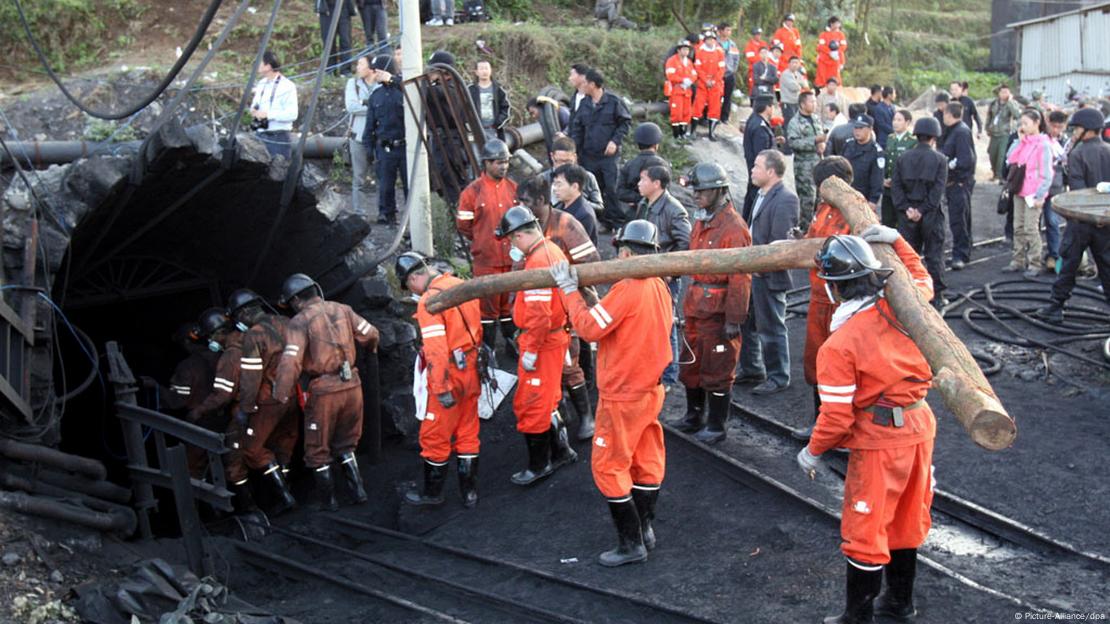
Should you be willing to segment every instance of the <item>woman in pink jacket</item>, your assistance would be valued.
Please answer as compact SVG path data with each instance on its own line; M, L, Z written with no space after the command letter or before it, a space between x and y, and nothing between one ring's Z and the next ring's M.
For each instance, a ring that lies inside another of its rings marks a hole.
M1024 174L1020 190L1013 194L1013 240L1012 261L1003 270L1009 272L1024 271L1027 278L1035 277L1040 269L1042 246L1039 228L1040 215L1053 178L1053 143L1046 133L1046 126L1042 114L1034 109L1027 109L1021 114L1019 134L1020 139L1012 144L1006 158L1011 171L1024 165Z

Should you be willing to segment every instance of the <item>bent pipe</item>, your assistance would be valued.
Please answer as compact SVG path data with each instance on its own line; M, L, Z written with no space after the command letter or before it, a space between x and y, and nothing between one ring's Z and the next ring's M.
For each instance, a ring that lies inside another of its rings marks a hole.
M60 501L38 497L20 492L0 492L0 508L6 509L19 513L55 519L107 532L127 533L134 518L130 518L125 514L95 511Z

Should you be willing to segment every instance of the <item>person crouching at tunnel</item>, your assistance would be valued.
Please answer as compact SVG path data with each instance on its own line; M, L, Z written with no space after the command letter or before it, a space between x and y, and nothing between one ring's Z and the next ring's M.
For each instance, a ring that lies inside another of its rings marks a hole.
M517 293L513 308L513 319L520 332L517 339L517 348L520 353L518 368L518 381L513 403L518 429L525 437L529 460L525 469L512 475L511 481L518 485L529 485L552 474L558 468L577 461L577 454L570 446L566 426L558 412L558 406L562 398L562 373L570 338L566 304L560 291L553 288L536 288ZM510 240L512 259L525 270L546 268L566 258L557 245L546 238L535 215L525 206L514 206L505 213L495 233L498 238Z
M821 402L820 414L809 443L797 454L798 465L813 479L823 453L837 447L851 450L845 482L841 524L841 550L847 558L846 606L842 615L825 619L826 624L872 622L872 612L904 621L916 614L912 596L918 547L923 543L931 526L930 509L933 497L932 457L936 426L933 413L925 401L932 379L931 368L892 310L882 291L892 269L881 266L867 242L891 244L925 300L932 298L932 284L928 272L910 245L892 228L873 224L860 236L830 235L817 255L818 275L839 304L831 319L831 334L817 354L817 379ZM880 595L885 566L886 592Z
M729 413L731 392L740 355L742 326L747 317L751 290L751 275L742 273L727 275L693 275L693 282L684 298L684 339L679 378L686 390L687 410L685 417L673 423L681 431L691 433L701 442L713 444L726 438L725 424ZM698 209L694 214L695 223L690 238L690 250L746 247L751 245L751 235L747 225L734 208L730 195L727 174L717 163L699 163L687 175L687 186L692 188ZM704 416L708 402L708 419Z
M600 554L599 563L609 567L647 560L647 551L654 548L656 541L651 522L665 470L665 453L663 429L657 420L666 396L660 378L672 359L670 332L673 321L672 302L668 285L659 277L618 281L599 303L589 306L580 294L576 269L564 261L551 266L550 271L566 299L571 322L580 336L589 341L598 343L598 409L591 464L595 484L606 498L618 533L618 547ZM657 228L647 220L632 220L616 236L620 260L658 251Z
M234 495L233 503L236 514L252 513L258 510L250 491L242 452L243 442L243 431L234 418L229 417L238 410L242 332L238 331L223 309L213 307L202 312L197 321L200 338L206 341L210 350L219 354L211 391L200 404L190 410L186 419L212 430L225 432L231 450L223 459L227 479L231 484L230 488Z
M229 298L227 312L239 331L245 332L242 340L239 381L239 407L234 414L237 429L242 432L241 445L245 465L240 465L234 478L240 480L247 478L247 468L262 472L264 479L278 496L279 506L274 512L280 514L296 506L296 500L290 491L285 478L285 472L290 463L298 437L299 410L296 402L279 402L273 395L273 385L286 341L287 318L282 315L267 313L263 299L251 290L240 289L233 292Z
M309 379L304 391L307 395L304 405L304 466L314 471L317 500L320 508L329 511L338 509L331 464L338 460L344 473L347 485L356 504L366 503L367 497L354 452L362 434L363 400L360 376L356 365L356 345L377 351L379 331L368 321L357 314L347 305L324 300L321 287L307 275L297 273L288 277L283 284L279 304L292 307L296 314L288 324L285 344L273 387L273 396L283 403L288 402L302 373Z
M478 503L479 428L478 401L481 393L478 358L482 340L480 305L477 300L471 300L438 314L431 314L426 308L427 297L462 283L461 279L449 274L443 274L428 264L426 258L418 252L405 252L395 260L395 274L402 287L420 297L415 316L422 338L421 354L427 374L428 406L420 427L421 455L424 459L423 491L411 490L404 495L405 502L415 505L436 505L444 503L443 492L451 451L456 451L459 488L465 507L472 507Z

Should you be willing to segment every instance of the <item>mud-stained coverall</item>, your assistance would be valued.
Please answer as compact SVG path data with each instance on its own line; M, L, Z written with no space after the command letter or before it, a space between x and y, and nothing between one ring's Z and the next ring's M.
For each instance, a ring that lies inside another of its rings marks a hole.
M807 316L806 335L803 358L805 381L811 385L817 385L817 372L816 365L818 348L829 338L832 316L838 304L830 300L825 288L825 281L817 277L817 271L815 267L809 271L810 293ZM837 234L850 234L851 230L839 210L826 203L819 203L818 210L805 238L824 238Z
M708 105L708 112L704 114L706 119L719 121L724 93L724 79L726 66L725 57L725 51L719 45L711 51L703 44L697 48L695 63L695 68L697 75L697 86L692 117L701 119ZM713 81L713 86L708 86L709 81Z
M553 207L547 221L544 225L544 234L547 239L557 245L572 265L600 261L601 257L597 249L588 236L587 232L578 220L568 213ZM567 389L576 387L586 382L585 375L579 361L582 345L577 336L572 334L569 344L568 357L563 369L562 383Z
M538 355L534 371L526 371L522 365L518 366L518 381L513 406L519 432L526 434L544 433L551 428L551 417L562 397L561 376L567 353L569 340L566 304L559 288L538 288L517 292L513 310L513 319L520 332L516 342L520 354L533 353ZM546 239L539 239L526 253L524 269L542 269L567 259L557 245Z
M304 407L304 459L306 467L314 469L329 464L333 459L356 448L362 432L363 400L360 377L355 366L356 344L376 351L379 338L378 330L346 305L314 298L288 324L287 337L272 393L282 401L288 401L302 372L310 379L305 389L308 395ZM341 369L345 360L351 366L351 378L345 381L341 377Z
M217 363L220 355L207 350L190 354L176 366L170 378L168 388L159 385L157 390L159 394L159 410L189 410L189 418L198 417L198 413L191 411L204 402L211 392ZM204 450L188 445L186 451L190 474L197 478L202 477L206 464L207 456ZM219 427L212 422L215 418L201 418L196 424L214 430L222 430L223 421L219 420Z
M516 184L507 177L497 182L484 172L479 178L468 185L460 195L456 219L457 230L471 243L473 273L475 277L508 272L513 267L509 255L510 244L508 237L499 240L494 234L504 213L516 203ZM512 313L510 292L480 298L483 323L491 323L509 320Z
M670 109L670 125L688 124L692 116L693 96L693 86L696 82L698 75L692 59L680 57L677 53L667 60L665 64L665 73L664 94L668 97ZM685 80L689 80L689 86L682 86Z
M658 420L665 396L660 379L672 356L670 338L673 317L670 290L660 278L620 280L597 305L589 307L578 291L573 292L567 298L572 324L583 338L598 343L598 407L591 466L595 483L604 496L612 500L629 496L632 488L654 490L659 488L665 473L665 453L663 432Z
M210 392L201 403L191 410L188 416L189 420L213 431L224 431L230 451L223 459L226 477L233 482L239 482L246 478L247 469L242 454L242 431L231 416L238 407L239 397L239 389L241 345L244 334L237 331L230 331L217 361ZM207 459L205 451L191 447L188 451L190 466L204 465Z
M932 371L916 344L895 325L894 314L886 300L881 297L874 305L861 310L834 331L818 352L817 369L821 411L807 449L816 456L838 446L851 450L845 485L841 527L843 553L856 562L882 566L890 561L890 550L915 549L923 543L931 526L930 509L933 497L932 456L936 425L932 411L924 400L932 380ZM926 300L933 298L931 279L916 252L900 237L893 246ZM895 426L893 418L868 411L876 406L904 408L902 427Z
M709 392L723 393L730 390L734 380L741 347L740 335L730 340L725 337L725 323L741 324L747 319L752 277L744 272L728 275L693 275L693 282L684 298L685 336L687 345L683 345L679 379L687 388L701 388ZM744 221L730 203L716 212L710 221L696 221L691 234L690 250L746 247L751 245L751 235Z
M427 412L420 429L421 456L429 462L442 465L448 461L453 449L460 458L476 457L479 452L479 429L478 402L481 390L477 362L478 348L482 343L482 331L479 301L472 300L438 314L429 313L426 307L427 299L437 293L462 283L462 280L452 275L443 274L435 277L421 298L414 316L419 326L423 344L422 353L427 372L429 394ZM443 406L438 397L448 391L454 396L455 404L450 408ZM461 371L456 364L454 354L457 349L465 354L465 366Z
M243 454L248 467L257 470L266 469L272 462L286 467L290 463L299 433L299 404L294 401L282 403L274 397L273 386L285 344L288 319L279 315L268 315L248 330L243 338L240 374L240 409L249 417L244 437Z

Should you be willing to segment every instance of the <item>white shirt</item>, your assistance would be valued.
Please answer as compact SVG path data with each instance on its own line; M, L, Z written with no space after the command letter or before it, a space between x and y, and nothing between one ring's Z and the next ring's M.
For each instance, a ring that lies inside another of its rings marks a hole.
M296 88L292 81L279 74L273 79L265 78L261 79L256 86L251 107L261 111L266 112L269 120L267 131L292 131L293 122L298 118L298 109Z

